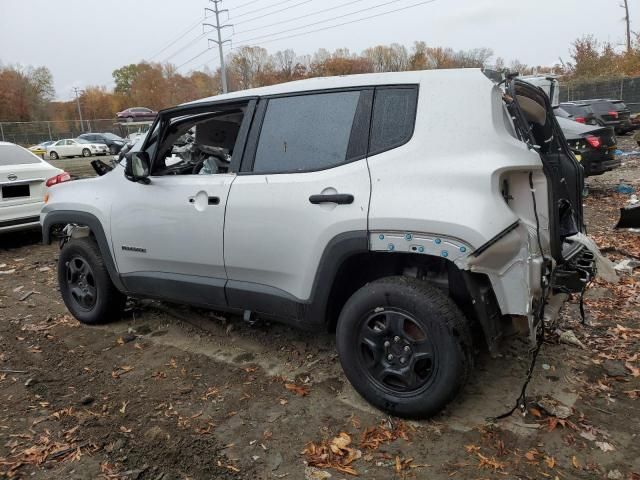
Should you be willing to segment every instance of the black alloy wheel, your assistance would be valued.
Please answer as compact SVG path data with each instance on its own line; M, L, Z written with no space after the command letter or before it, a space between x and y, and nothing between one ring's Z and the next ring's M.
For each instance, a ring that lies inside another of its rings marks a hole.
M75 257L66 263L66 276L67 286L73 299L81 309L88 311L92 310L96 306L98 292L97 291L96 282L93 271L85 259L79 257Z

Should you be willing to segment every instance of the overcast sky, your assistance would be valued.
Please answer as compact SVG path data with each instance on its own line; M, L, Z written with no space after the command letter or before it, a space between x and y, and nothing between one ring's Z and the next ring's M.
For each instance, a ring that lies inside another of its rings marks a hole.
M396 42L410 46L414 40L422 40L431 46L446 46L458 49L488 47L508 62L515 58L526 64L549 65L558 62L558 57L568 61L570 43L579 36L592 33L599 39L621 44L624 37L623 11L618 7L619 0L442 0L341 27L287 39L275 39L417 4L422 0L225 0L222 5L230 11L229 23L235 23L234 48L257 36L272 34L358 11L363 12L302 29L248 42L262 45L272 52L292 47L298 54L309 54L322 47L330 49L345 47L357 52L374 45ZM112 86L112 71L121 66L143 60L163 61L169 57L170 62L180 65L206 49L206 38L196 39L203 31L199 25L165 51L158 53L204 16L204 7L214 5L205 0L0 0L0 63L47 66L54 75L57 98L70 99L72 86L103 85ZM181 74L198 68L207 61L218 62L214 49L180 68ZM640 2L630 1L632 22L640 12ZM309 17L273 26L268 25L302 16ZM332 7L329 12L315 13ZM224 32L229 36L233 31L229 29Z

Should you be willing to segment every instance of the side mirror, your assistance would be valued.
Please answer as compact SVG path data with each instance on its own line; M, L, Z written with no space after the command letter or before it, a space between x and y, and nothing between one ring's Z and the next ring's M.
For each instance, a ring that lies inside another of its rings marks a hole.
M150 174L150 159L147 152L132 152L125 155L126 156L125 175L129 180L146 184L150 183L148 178Z

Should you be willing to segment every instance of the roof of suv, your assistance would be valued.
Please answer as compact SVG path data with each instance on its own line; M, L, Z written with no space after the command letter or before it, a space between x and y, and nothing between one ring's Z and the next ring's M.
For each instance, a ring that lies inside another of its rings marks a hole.
M206 98L188 103L197 103L255 96L265 96L299 92L341 88L374 86L379 85L391 85L414 84L432 82L440 84L452 81L471 81L475 78L482 77L487 81L491 81L477 68L469 68L467 69L449 69L397 72L375 73L327 77L319 77L289 82L268 86L238 91Z

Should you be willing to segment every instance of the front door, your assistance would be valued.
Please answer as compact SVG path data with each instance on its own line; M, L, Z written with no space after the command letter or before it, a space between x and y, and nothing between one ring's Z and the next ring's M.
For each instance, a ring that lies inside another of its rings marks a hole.
M371 187L366 158L372 92L368 90L343 91L297 95L262 100L256 116L262 123L259 138L248 145L242 172L232 185L225 223L225 262L228 274L227 296L230 306L281 315L297 316L295 303L305 303L310 299L317 270L326 248L337 236L346 232L355 232L366 236L368 207Z
M190 110L182 108L175 115L170 112L159 120L159 126L144 147L152 158L151 173L148 184L136 183L123 178L118 186L118 199L111 209L111 233L118 269L128 290L132 293L206 306L225 306L224 287L227 279L224 264L224 216L230 187L236 176L231 165L239 128L244 120L245 104L226 114L215 107L207 110L195 105L196 114L190 115Z

